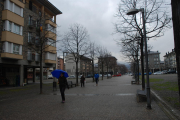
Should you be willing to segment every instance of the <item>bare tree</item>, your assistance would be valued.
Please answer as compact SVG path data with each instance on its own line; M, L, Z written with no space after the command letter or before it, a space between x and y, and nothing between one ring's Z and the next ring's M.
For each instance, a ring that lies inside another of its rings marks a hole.
M86 55L89 48L88 44L89 40L88 42L88 36L89 38L88 32L85 27L84 27L81 25L76 23L71 26L70 25L69 31L70 32L68 32L64 35L63 42L64 46L66 46L66 50L73 55L75 63L76 63L76 83L78 86L78 63L81 57L85 55L85 53Z
M98 66L101 66L102 79L103 81L104 69L104 65L105 61L104 63L104 58L106 54L106 51L108 51L104 48L100 46L99 46L95 49L97 49L98 57Z
M30 30L28 31L23 31L26 36L25 35L25 40L27 40L27 44L24 43L23 48L23 52L24 50L27 54L27 60L39 61L40 65L40 94L42 94L42 88L43 70L43 59L45 59L45 54L46 52L50 52L54 54L54 61L56 61L56 51L57 51L56 47L56 43L60 41L55 38L57 37L56 28L52 27L46 27L43 19L41 15L35 20L30 20L26 22L28 22L28 26ZM49 19L51 18L47 18L45 19Z
M166 28L170 28L171 27L169 24L171 20L168 13L169 13L167 8L164 8L163 4L165 0L144 0L121 0L121 2L119 5L118 13L115 15L120 19L119 23L116 23L115 25L116 31L117 33L126 34L127 36L131 36L131 33L136 33L137 30L139 34L142 38L144 33L142 32L143 26L141 20L141 16L139 20L138 17L138 15L136 15L130 16L126 15L128 10L134 8L140 9L145 7L145 20L147 25L146 28L146 32L148 40L150 38L163 36L163 34Z
M94 61L97 55L96 47L94 42L90 42L89 49L89 56L92 61L92 65L91 63L92 67L92 71L93 77L95 73L94 72ZM94 76L93 78L93 83L94 81Z
M112 59L111 58L112 54L111 56L111 53L106 50L105 53L104 60L107 71L107 79L108 77L108 73L111 62Z

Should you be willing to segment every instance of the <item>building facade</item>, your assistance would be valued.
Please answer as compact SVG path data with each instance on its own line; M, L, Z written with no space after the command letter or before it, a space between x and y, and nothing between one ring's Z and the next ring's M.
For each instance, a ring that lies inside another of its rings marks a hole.
M93 61L89 58L84 56L80 56L80 58L78 64L78 75L80 75L84 74L84 76L86 76L92 74L92 65L91 61ZM65 71L67 71L69 75L73 75L76 76L76 65L73 54L67 54L65 57Z
M164 56L165 70L177 70L176 61L176 54L173 48L172 51L172 52L165 53L167 54L165 55Z
M64 70L64 60L62 58L58 57L57 56L57 60L56 69L59 69Z
M0 20L3 27L0 32L0 85L12 85L16 84L21 85L26 82L28 74L28 69L31 68L33 69L33 81L35 81L36 72L36 68L40 68L40 53L42 53L42 64L43 68L55 68L56 64L56 26L57 28L56 19L56 15L63 13L59 10L47 0L0 0L1 4L3 8L1 6Z
M157 71L161 70L160 65L160 52L156 51L152 51L148 50L148 58L149 72L152 72L153 73ZM145 58L144 56L144 61L145 65L144 63L144 70L146 67L146 63Z
M107 74L116 74L117 72L117 68L116 70L117 64L117 59L113 56L110 56L106 57L98 58L98 63L99 73L102 74L102 73ZM102 65L103 63L103 67Z
M80 61L80 75L84 74L82 75L86 76L94 74L92 72L92 60L90 58L83 56L81 56Z

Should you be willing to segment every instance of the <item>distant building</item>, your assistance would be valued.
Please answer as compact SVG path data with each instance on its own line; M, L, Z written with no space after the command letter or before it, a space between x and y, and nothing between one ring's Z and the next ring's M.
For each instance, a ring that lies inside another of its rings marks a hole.
M153 73L160 70L160 52L156 51L152 51L148 50L148 59L149 71ZM144 61L145 65L144 63L144 69L146 69L146 63L145 58L144 56ZM146 73L146 70L145 71Z
M161 71L165 70L165 66L164 61L160 61L160 69Z
M80 56L80 59L78 63L78 75L84 74L86 77L88 74L92 74L92 68L91 59L87 57L83 56ZM74 75L75 77L76 73L76 63L75 63L73 54L67 54L65 57L65 71L67 71L69 75Z
M64 63L63 58L57 57L57 60L56 69L59 69L64 70Z
M116 69L117 63L117 59L113 56L107 56L109 57L98 58L98 63L99 73L102 74L102 72L104 72L104 74L113 74L117 72ZM103 71L102 70L102 61L103 63ZM107 68L108 65L108 70Z
M173 51L169 53L169 52L165 54L167 55L164 55L165 69L167 70L171 69L172 70L176 70L177 69L176 66L176 54L173 48L172 50Z

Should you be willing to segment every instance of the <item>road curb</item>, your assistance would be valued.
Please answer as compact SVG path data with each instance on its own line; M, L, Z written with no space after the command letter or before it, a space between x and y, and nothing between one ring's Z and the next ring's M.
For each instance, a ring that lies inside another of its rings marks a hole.
M151 89L151 94L152 96L159 106L168 117L172 120L180 120L180 112L176 109L172 107L165 101L157 94Z

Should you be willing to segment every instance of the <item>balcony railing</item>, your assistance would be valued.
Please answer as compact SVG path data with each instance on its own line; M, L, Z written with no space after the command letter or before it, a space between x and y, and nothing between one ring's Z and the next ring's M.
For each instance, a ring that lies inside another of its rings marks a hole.
M33 36L28 36L28 44L34 44L35 42L35 40Z
M36 26L36 21L32 20L29 20L28 23L28 27L32 29L33 28Z
M35 60L36 62L40 62L40 55L35 55Z
M27 54L27 60L30 61L35 61L35 54L30 52Z

